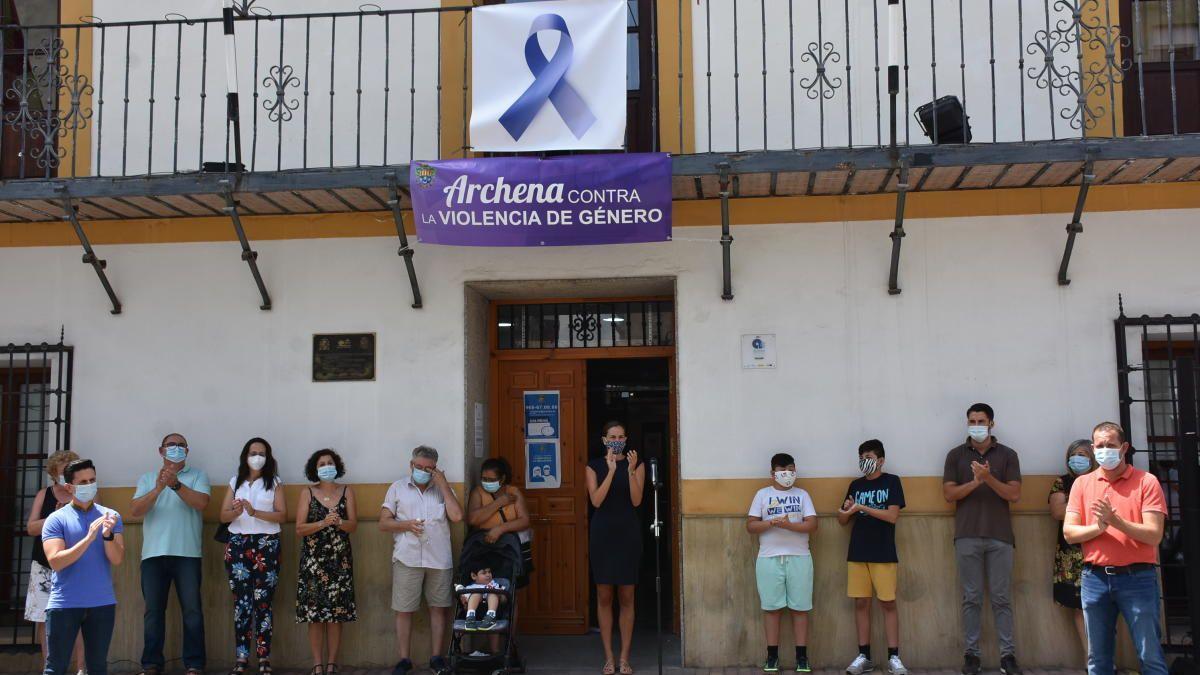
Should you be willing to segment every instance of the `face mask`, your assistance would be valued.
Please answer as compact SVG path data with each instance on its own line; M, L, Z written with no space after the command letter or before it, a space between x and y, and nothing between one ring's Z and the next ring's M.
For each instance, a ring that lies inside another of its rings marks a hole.
M181 463L185 461L187 456L187 450L181 446L176 445L172 445L166 447L164 454L165 459L173 463Z
M412 478L415 483L419 485L424 485L429 483L432 477L432 473L423 469L414 467L412 471Z
M94 483L90 484L81 484L75 486L74 493L76 500L82 503L87 503L94 500L98 490L98 483Z
M333 481L337 476L337 467L334 465L325 465L317 468L316 473L320 481Z
M250 468L256 471L262 470L266 463L266 455L251 455L247 457L247 463Z
M864 476L874 474L878 466L878 460L864 457L859 459L859 470Z
M790 488L795 483L796 477L795 472L791 471L776 471L773 475L776 482L782 486Z
M973 425L968 427L968 432L970 437L977 442L981 443L987 440L990 436L990 430L988 426L982 425L979 426Z
M1118 467L1121 462L1121 456L1120 449L1114 448L1104 448L1096 447L1093 452L1097 463L1103 468L1107 470L1112 470Z
M494 493L498 492L501 486L500 481L482 481L481 484L484 490L489 493Z
M60 486L64 486L67 484L65 478L65 477L60 475L54 482L55 483Z
M624 440L606 440L604 443L605 447L614 454L623 454L626 443Z
M1087 457L1076 455L1069 457L1067 463L1068 467L1071 472L1078 475L1085 473L1091 468L1091 462Z

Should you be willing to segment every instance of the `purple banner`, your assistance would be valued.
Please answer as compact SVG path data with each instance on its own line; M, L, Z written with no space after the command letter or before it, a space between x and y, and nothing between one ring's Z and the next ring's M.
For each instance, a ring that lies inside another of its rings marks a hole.
M671 236L671 164L667 153L569 156L545 159L522 157L445 160L412 163L410 171L410 190L420 243L468 246L565 246L669 241Z

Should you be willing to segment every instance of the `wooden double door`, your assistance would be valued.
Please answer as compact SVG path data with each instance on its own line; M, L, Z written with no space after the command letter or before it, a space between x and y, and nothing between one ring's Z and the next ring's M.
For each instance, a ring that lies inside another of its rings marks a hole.
M513 481L525 494L532 521L535 574L520 597L520 627L523 632L537 634L582 634L588 631L589 584L587 558L588 535L585 469L587 456L586 360L503 360L497 362L497 396L492 437L494 450L514 468ZM527 489L523 468L525 464L524 391L556 390L560 393L561 485L553 489Z

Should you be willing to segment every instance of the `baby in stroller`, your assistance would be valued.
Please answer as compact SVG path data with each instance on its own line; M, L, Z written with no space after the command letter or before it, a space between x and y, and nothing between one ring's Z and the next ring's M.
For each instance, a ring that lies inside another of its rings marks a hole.
M470 573L472 583L464 587L455 588L460 592L460 597L466 608L465 622L464 626L467 631L488 631L495 627L497 620L497 612L501 604L507 601L507 597L497 594L487 592L487 612L481 620L477 616L477 612L483 601L485 593L473 593L466 595L460 591L480 590L485 591L489 589L498 590L507 590L507 584L503 581L494 580L491 567L483 567Z

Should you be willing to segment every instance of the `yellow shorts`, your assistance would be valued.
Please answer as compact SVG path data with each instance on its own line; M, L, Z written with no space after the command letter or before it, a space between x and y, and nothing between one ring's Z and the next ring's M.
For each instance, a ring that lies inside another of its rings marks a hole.
M892 601L896 600L897 576L898 563L872 563L848 562L848 575L847 588L848 596L854 598L869 598L873 595L882 601Z

